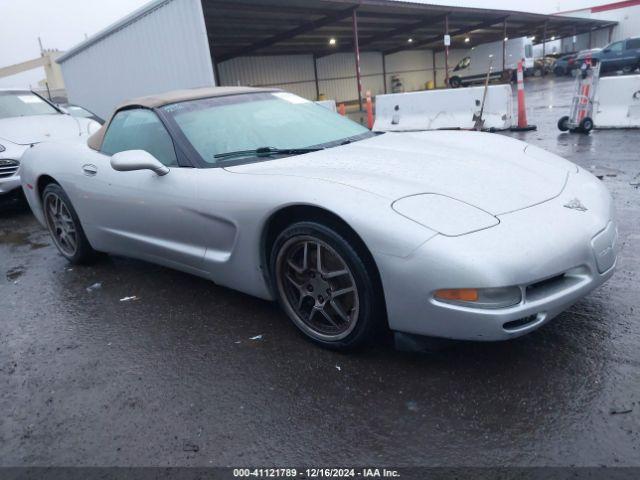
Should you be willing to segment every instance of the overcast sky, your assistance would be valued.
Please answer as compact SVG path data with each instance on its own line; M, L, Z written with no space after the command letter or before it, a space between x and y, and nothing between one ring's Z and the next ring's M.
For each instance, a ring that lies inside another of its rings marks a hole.
M149 0L109 0L105 1L87 0L0 0L0 67L6 66L39 57L38 36L42 39L44 47L66 50L85 39L85 34L90 36L145 4ZM425 0L424 3L518 10L527 10L539 13L553 13L606 3L607 0L541 0L524 2L516 0ZM24 87L35 86L45 75L41 68L10 77L0 78L0 87Z

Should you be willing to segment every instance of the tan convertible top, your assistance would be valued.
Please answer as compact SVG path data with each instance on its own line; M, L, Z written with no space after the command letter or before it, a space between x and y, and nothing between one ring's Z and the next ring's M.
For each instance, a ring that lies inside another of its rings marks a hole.
M123 103L116 108L110 117L99 130L89 137L87 144L90 148L100 151L106 131L115 114L121 110L134 107L153 108L161 107L170 104L205 98L218 97L249 93L276 91L278 89L268 88L236 87L207 87L200 88L170 91L165 93L132 99Z

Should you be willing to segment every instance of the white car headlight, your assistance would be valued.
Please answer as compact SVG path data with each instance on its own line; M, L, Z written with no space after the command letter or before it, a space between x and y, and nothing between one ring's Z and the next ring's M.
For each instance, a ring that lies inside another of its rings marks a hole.
M436 194L419 194L399 199L392 204L392 208L401 215L445 236L459 236L492 227L501 223L496 217L485 211L466 203L447 196Z

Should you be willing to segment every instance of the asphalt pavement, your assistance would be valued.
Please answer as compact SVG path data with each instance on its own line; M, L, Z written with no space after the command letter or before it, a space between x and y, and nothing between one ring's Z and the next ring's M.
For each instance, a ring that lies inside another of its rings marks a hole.
M499 343L461 343L448 350L430 354L401 353L386 345L348 356L323 350L306 341L274 305L224 288L201 279L138 261L110 256L91 266L69 266L21 201L3 199L0 209L0 465L128 466L297 465L494 466L640 466L640 188L640 141L640 131L594 131L590 136L561 134L554 123L568 110L572 91L571 79L528 79L527 94L530 121L539 125L535 132L509 134L564 156L599 175L614 195L619 217L621 246L617 274L604 285L540 330L517 340Z

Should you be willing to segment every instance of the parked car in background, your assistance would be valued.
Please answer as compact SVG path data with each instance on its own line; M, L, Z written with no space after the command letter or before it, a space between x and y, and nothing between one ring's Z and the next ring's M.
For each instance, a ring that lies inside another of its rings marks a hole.
M87 118L93 120L97 122L101 125L104 123L104 119L103 119L87 109L78 105L65 103L67 104L58 104L59 107L65 112L69 114L74 117L83 118Z
M553 71L553 68L556 61L555 57L549 56L545 56L547 57L535 59L534 63L533 76L540 76L545 75Z
M32 146L44 141L70 139L75 140L80 140L95 132L101 125L88 118L75 118L65 113L59 108L42 97L29 90L13 89L1 89L0 94L0 195L14 191L20 187L20 179L19 174L21 158L24 152Z
M587 59L590 59L593 64L597 63L598 53L603 49L599 48L591 48L593 49L588 49L580 51L577 55L574 63L575 67L572 71L572 75L575 71L580 69Z
M611 43L601 50L593 54L593 58L601 64L600 70L601 74L621 71L626 74L634 72L640 68L640 37L635 37Z
M573 53L566 55L562 56L556 60L553 67L553 71L556 76L564 76L571 75L572 70L576 69L576 61L577 53Z
M506 58L504 72L502 59L503 53L503 42L500 41L477 45L470 50L468 55L463 58L454 68L450 76L450 86L454 88L484 82L491 64L491 71L490 80L503 79L508 80L512 78L520 60L524 59L525 74L532 74L534 67L532 40L527 37L508 39L506 43Z
M482 341L504 340L521 336L542 326L613 275L617 252L617 229L612 199L604 184L586 170L540 148L504 136L477 132L446 131L377 133L298 96L277 89L220 87L173 92L132 100L119 107L104 126L85 143L49 143L36 146L24 155L22 186L35 216L49 231L61 254L71 262L85 262L98 251L139 258L201 276L217 283L264 299L277 300L293 323L308 338L325 347L342 350L362 345L389 329L400 335L420 335Z

